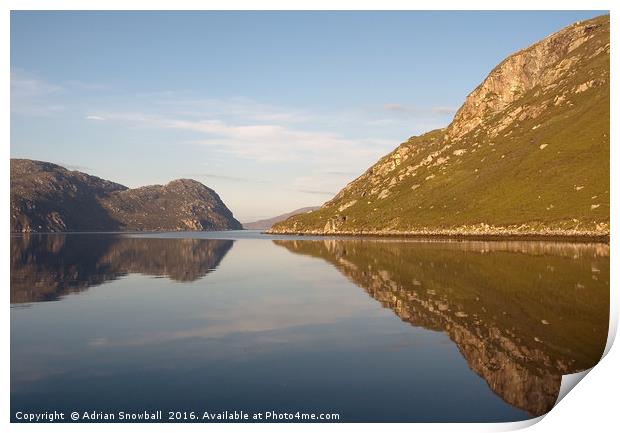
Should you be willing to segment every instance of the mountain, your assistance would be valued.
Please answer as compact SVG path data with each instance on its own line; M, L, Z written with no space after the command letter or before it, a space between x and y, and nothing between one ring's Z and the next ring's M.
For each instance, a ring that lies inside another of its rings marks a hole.
M22 159L11 159L11 232L107 231L138 231L217 230L242 229L241 225L222 201L215 191L196 181L187 179L175 180L165 185L154 185L133 189L77 171L71 171L52 163Z
M449 126L410 138L348 185L317 211L292 217L271 227L271 233L413 234L458 235L609 235L610 147L610 21L607 15L571 25L510 56L493 69L487 78L469 95Z
M251 230L261 230L268 229L276 223L283 221L292 216L300 214L305 213L311 212L320 208L319 206L315 206L311 207L306 207L297 209L288 213L283 214L270 218L247 223L243 223L243 228Z

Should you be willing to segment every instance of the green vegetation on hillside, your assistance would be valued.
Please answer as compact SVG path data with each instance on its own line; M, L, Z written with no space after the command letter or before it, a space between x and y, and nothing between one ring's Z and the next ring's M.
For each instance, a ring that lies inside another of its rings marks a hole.
M465 120L458 115L449 127L409 139L350 184L320 209L309 214L298 215L274 226L271 232L324 233L406 233L555 234L609 234L609 157L610 101L609 78L609 15L573 25L514 55L512 63L523 64L523 70L515 71L502 63L478 89L500 85L514 87L513 98L496 111L498 94L490 91L480 97L480 91L472 93L466 102L468 111L478 110L482 122L469 131ZM567 51L559 60L546 65L542 47ZM527 67L535 62L538 76L531 78Z

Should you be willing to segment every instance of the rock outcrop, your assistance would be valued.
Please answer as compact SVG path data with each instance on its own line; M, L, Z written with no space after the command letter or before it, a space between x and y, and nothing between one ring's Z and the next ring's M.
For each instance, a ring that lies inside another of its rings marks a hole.
M447 132L452 139L458 139L521 99L536 88L540 94L549 92L565 83L580 72L578 68L583 67L583 63L604 53L609 53L609 41L603 44L601 40L595 49L584 56L582 52L576 50L606 30L601 18L590 22L578 22L551 35L539 42L510 56L493 69L489 75L468 97L456 114ZM593 77L579 86L585 86L581 92L594 85L603 85L607 80ZM517 114L524 119L529 113L519 108L516 114L508 119L514 122ZM579 94L578 87L570 90ZM536 109L541 110L546 108L544 104ZM548 98L547 103L552 102Z
M513 235L566 235L605 236L609 234L609 144L610 130L609 15L572 25L507 58L468 96L448 127L410 138L352 182L318 210L310 214L298 215L272 227L272 233L344 234Z
M222 201L215 191L196 181L187 179L176 180L164 185L154 185L133 189L77 171L71 171L55 164L23 159L11 159L11 232L111 231L143 231L218 230L241 229L241 225Z

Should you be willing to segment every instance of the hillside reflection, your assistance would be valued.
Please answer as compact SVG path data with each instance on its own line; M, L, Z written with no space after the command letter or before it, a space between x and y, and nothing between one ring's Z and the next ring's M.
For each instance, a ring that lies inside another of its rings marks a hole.
M534 415L544 414L552 408L558 396L562 375L587 369L595 365L602 355L607 337L609 314L609 246L602 244L577 244L534 242L439 242L433 243L355 240L295 241L274 241L274 243L296 253L320 258L332 264L344 275L404 321L431 330L445 332L457 346L472 370L482 377L493 391L507 402Z
M203 277L216 268L233 245L232 240L176 239L137 238L108 235L28 235L11 238L11 300L13 304L56 300L66 294L78 292L131 273L165 277L175 281L194 281Z

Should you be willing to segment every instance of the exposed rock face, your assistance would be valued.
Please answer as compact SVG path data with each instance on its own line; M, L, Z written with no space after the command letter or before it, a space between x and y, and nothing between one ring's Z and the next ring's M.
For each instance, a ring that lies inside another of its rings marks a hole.
M404 321L431 330L445 332L456 345L471 369L483 378L491 389L507 402L536 416L548 412L557 400L562 375L585 370L595 365L603 354L607 338L609 314L609 246L604 244L523 243L519 242L446 242L428 243L361 240L327 240L323 241L273 241L291 251L323 259L331 263L344 275Z
M116 237L108 234L99 236L92 235L86 236L56 234L50 235L27 234L23 236L11 238L11 304L56 300L66 294L80 292L131 273L167 277L175 281L194 281L206 275L215 269L233 245L231 240L133 238L127 237Z
M76 171L70 171L51 163L21 159L11 159L11 232L85 230L120 230L120 224L111 217L99 203L99 198L104 197L114 192L126 190L125 186L108 181Z
M501 112L538 86L541 92L550 91L578 73L575 66L588 60L575 50L605 30L599 20L585 23L576 23L557 32L537 43L510 56L498 65L480 85L467 97L466 101L456 114L454 119L447 132L451 138L459 138L481 125L484 121ZM604 52L609 52L609 41L607 44L598 46L599 51L591 52L592 58ZM604 84L601 80L596 84Z
M274 224L283 221L292 216L305 213L311 212L319 208L319 206L312 207L306 207L297 209L293 211L270 218L247 223L243 223L243 228L251 230L259 230L268 229Z
M272 227L274 233L414 234L547 235L609 235L609 51L609 15L591 20L574 24L507 58L470 94L448 127L411 138L375 164L312 214L295 216Z
M108 195L102 202L103 206L120 222L124 228L134 230L215 230L242 229L241 224L234 218L232 213L213 190L196 181L188 179L181 179L170 182L165 185L155 185L125 190Z
M174 231L179 230L216 230L241 229L241 225L213 190L196 181L186 179L176 180L164 185L147 186L134 189L76 171L71 171L51 163L21 159L11 159L11 232L103 231L144 230Z

